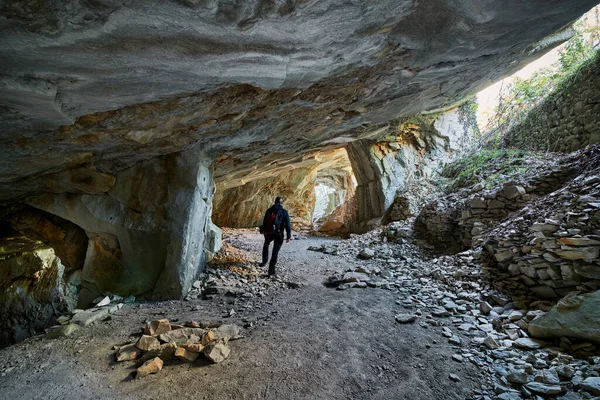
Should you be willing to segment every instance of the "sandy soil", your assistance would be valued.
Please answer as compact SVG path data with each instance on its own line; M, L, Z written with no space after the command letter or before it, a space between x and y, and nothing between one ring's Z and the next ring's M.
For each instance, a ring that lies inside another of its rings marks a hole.
M127 305L109 320L77 331L68 338L53 340L40 336L0 351L0 373L0 398L7 399L201 399L466 399L476 397L472 390L480 386L484 376L474 364L454 362L450 356L457 351L440 335L441 327L425 328L417 324L397 324L393 318L401 309L393 292L381 289L356 289L341 291L325 287L323 283L330 274L350 267L347 260L306 250L329 239L311 238L285 244L280 254L279 272L284 280L302 283L299 289L283 289L262 298L243 299L218 296L210 300L149 302ZM133 341L146 319L167 318L183 322L190 320L222 320L243 325L249 321L255 322L254 326L244 330L245 338L231 342L231 356L221 364L208 364L202 357L192 364L169 362L159 374L135 380L133 362L115 363L113 346ZM244 246L258 253L263 241L260 234L243 234ZM237 312L233 318L222 317L231 308ZM460 376L460 383L449 380L450 373Z

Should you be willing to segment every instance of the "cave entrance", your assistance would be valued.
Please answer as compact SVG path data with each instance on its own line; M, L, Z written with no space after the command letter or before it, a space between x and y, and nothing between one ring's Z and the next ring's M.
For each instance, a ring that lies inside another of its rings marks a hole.
M313 223L317 222L322 218L328 216L337 207L343 203L343 198L341 202L335 188L325 183L317 183L315 186L315 207L313 213Z

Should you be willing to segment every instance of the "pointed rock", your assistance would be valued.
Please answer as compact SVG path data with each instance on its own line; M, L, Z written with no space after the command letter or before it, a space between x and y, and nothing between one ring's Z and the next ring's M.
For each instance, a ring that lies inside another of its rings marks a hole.
M135 360L142 355L142 351L133 344L129 344L120 348L117 354L116 361L120 362L124 361L128 361Z
M137 341L136 346L137 348L143 351L148 351L160 347L160 343L157 339L152 336L146 335L142 335L142 337Z

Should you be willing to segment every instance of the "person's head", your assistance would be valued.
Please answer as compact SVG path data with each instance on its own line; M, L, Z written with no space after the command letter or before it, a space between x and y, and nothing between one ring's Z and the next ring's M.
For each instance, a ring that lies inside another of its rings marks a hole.
M281 204L282 202L282 198L279 196L278 195L275 199L275 204Z

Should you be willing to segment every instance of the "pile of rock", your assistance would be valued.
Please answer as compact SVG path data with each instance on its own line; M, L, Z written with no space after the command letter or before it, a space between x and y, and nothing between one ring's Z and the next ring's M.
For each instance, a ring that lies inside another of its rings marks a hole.
M224 242L221 248L215 255L211 261L210 264L214 266L219 265L244 264L257 263L260 261L258 255L235 247L228 243Z
M135 342L119 347L115 355L116 362L135 361L138 366L136 378L140 378L160 371L166 361L176 360L192 363L202 355L212 362L217 363L224 361L230 354L229 341L241 338L241 330L238 326L229 324L218 324L202 326L197 321L186 322L183 326L171 324L168 319L161 319L147 322L142 336Z
M509 277L518 277L521 282L541 298L554 298L563 296L573 291L588 291L600 289L600 177L598 168L590 174L583 174L574 179L561 189L537 200L488 233L483 251L491 257L483 257L489 264L508 272Z
M437 249L452 253L473 247L484 247L484 267L499 289L518 293L531 290L542 298L558 298L574 290L588 291L600 288L599 239L600 229L600 145L595 145L558 159L542 169L538 166L517 181L506 182L491 190L471 189L475 193L463 198L466 192L457 193L439 199L427 205L414 223L416 235L436 244Z
M297 284L278 278L274 279L266 276L266 269L258 270L254 265L248 265L242 266L234 265L227 268L206 268L204 272L199 276L199 280L195 281L186 297L187 300L202 298L209 299L219 295L225 295L231 297L241 297L245 298L264 297L275 291L299 286Z
M447 254L465 250L476 244L488 230L513 213L538 198L558 189L577 174L593 157L594 147L566 156L557 156L555 160L537 160L535 164L528 166L527 172L488 189L484 189L482 184L478 184L467 190L463 190L437 199L424 206L415 222L415 230L418 235L434 245L439 250Z
M135 297L131 296L124 298L118 295L107 293L105 295L94 300L95 306L86 310L80 309L75 309L69 314L62 315L56 319L59 325L51 326L47 331L48 337L55 339L61 337L65 337L70 335L81 327L86 327L97 321L107 318L112 314L121 309L124 304L135 302Z
M456 255L427 259L427 253L413 244L408 227L396 224L354 238L350 241L329 244L322 249L349 258L363 265L331 277L330 284L341 289L358 288L380 288L392 290L398 294L397 303L400 309L395 321L402 324L416 324L428 329L436 329L457 350L452 358L457 362L470 362L489 372L489 381L480 391L480 395L503 399L515 399L562 394L572 396L567 398L589 398L594 392L592 388L600 372L600 359L597 346L600 323L597 313L588 311L596 306L600 310L600 291L592 300L580 306L578 316L573 308L568 320L557 319L549 301L540 301L530 293L523 292L521 296L510 299L495 289L492 284L485 281L479 260L479 253L472 250ZM581 334L582 329L596 336ZM573 300L564 301L572 307ZM566 315L563 308L559 316ZM543 341L534 337L542 336Z

